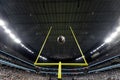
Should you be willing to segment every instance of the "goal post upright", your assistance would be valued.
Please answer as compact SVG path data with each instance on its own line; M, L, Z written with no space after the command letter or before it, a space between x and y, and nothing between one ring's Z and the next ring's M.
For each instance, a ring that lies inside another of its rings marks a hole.
M84 63L63 63L60 61L57 63L38 63L38 60L42 52L47 41L52 29L52 26L51 26L44 41L38 55L34 63L35 66L58 66L58 79L62 79L62 66L88 66L88 64L86 59L79 44L74 32L71 26L70 25L70 30L75 41L81 55L84 61Z

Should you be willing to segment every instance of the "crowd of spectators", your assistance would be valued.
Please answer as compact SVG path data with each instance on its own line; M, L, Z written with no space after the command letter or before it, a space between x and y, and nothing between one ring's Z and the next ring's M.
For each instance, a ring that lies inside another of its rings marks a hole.
M113 70L101 72L98 72L90 74L85 75L83 76L77 77L76 76L74 80L120 80L120 69L117 69Z
M39 76L41 75L39 74L33 73L28 71L18 70L20 69L13 68L6 66L1 66L0 64L0 80L48 80L48 77Z
M44 76L44 77L39 74L31 72L18 69L7 66L0 65L0 80L57 80L57 78L55 77L51 77L50 79L50 76ZM78 76L74 77L76 76L72 76L71 79L70 78L70 76L66 76L69 78L69 80L120 80L120 69L115 69L113 70L101 72L98 72L84 75ZM67 80L67 78L64 79L64 76L63 79L65 80Z

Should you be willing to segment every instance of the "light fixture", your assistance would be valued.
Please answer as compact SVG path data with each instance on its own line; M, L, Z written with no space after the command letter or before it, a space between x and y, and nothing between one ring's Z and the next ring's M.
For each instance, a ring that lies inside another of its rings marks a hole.
M112 40L112 38L108 37L110 38L106 38L105 41L105 43L110 43Z
M114 32L107 38L106 38L104 42L106 43L110 43L113 39L117 37L117 36L120 31L120 26L118 26L115 31L116 32Z
M116 37L118 34L118 32L113 32L110 37L112 39L116 38Z
M16 38L15 37L14 41L19 44L20 43L22 42L18 39Z
M15 35L11 33L9 34L12 39L16 39Z
M22 44L21 40L16 37L11 31L10 29L5 26L5 22L4 21L0 19L0 28L1 26L10 37L13 41L19 44L25 49L31 53L35 53L33 51L28 48L23 44ZM44 58L44 57L43 56L43 58Z
M5 26L0 26L5 30L8 28Z
M116 32L120 32L120 26L116 28Z
M20 43L21 46L28 51L33 54L34 52L25 46L24 44Z
M19 44L23 47L25 46L21 43Z
M48 59L42 56L39 57L43 59L43 60L47 60Z
M5 31L6 33L10 34L12 32L10 30L6 28Z
M91 53L92 54L98 50L106 44L104 43L102 44L98 47L89 53Z
M117 31L115 32L114 32L109 36L111 37L106 38L104 42L106 43L110 43L113 39L117 37L118 33Z
M4 21L0 19L0 26L4 26L5 24L5 22Z
M78 58L75 59L78 60L82 59L82 57L78 57Z

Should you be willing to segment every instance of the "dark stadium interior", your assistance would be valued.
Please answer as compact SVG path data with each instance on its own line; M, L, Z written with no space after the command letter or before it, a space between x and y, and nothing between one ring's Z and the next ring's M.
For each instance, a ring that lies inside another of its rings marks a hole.
M5 65L14 67L18 69L28 71L28 72L37 74L37 77L40 73L40 77L43 76L53 77L53 76L57 77L58 66L35 66L34 63L43 45L50 28L52 27L51 32L42 51L38 62L45 63L59 62L59 61L63 62L72 63L80 63L84 61L77 45L70 29L70 26L74 32L74 33L86 59L89 65L87 67L73 66L62 66L62 77L72 77L73 79L69 78L65 80L87 80L89 79L83 78L77 79L79 77L85 76L89 76L95 73L99 75L105 74L104 72L110 72L110 70L115 71L120 73L120 37L120 33L118 29L120 29L120 0L0 0L0 65L6 66ZM9 32L6 32L7 29L3 27L2 22L3 20L8 29L18 37L21 41L17 43L11 38ZM62 35L65 37L65 43L60 45L57 41L57 38ZM104 41L111 35L113 40L109 41ZM47 80L49 78L44 79L45 78L41 79L36 78L32 80ZM114 80L120 80L118 75ZM101 79L104 80L112 80L114 79ZM22 71L18 74L25 73ZM75 79L74 76L78 76ZM112 33L117 33L115 34L112 35ZM49 79L52 80L57 80L55 79ZM93 80L98 80L96 79L90 79ZM10 79L13 80L15 79Z

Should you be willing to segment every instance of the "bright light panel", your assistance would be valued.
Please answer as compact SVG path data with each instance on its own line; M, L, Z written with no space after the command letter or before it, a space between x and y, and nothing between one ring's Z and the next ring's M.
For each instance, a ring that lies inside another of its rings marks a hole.
M43 59L43 60L47 60L48 59L42 56L39 57Z
M20 39L19 39L12 33L10 29L5 26L5 22L4 21L0 19L0 28L1 26L10 37L12 39L17 43L19 44L25 49L31 53L35 53L33 51L28 48L23 44L22 44ZM42 58L46 59L43 57L42 57Z
M105 43L110 43L112 40L112 38L107 38L105 41Z
M78 60L82 59L82 57L81 57L77 58L75 59Z
M0 26L5 30L8 28L5 26Z
M11 33L9 34L12 39L16 39L16 36L13 34Z
M10 30L6 28L5 31L6 33L10 34L12 32Z
M31 53L35 53L24 45L24 44L20 43L21 46Z
M116 32L120 32L120 26L116 28Z
M111 34L110 38L112 39L116 38L116 37L118 34L118 32L115 32Z
M6 23L2 20L0 20L0 26L4 26L5 24Z
M16 38L17 39L14 39L15 42L19 44L20 43L22 42L20 40Z
M110 43L113 39L114 41L114 37L115 39L118 35L120 31L120 27L116 28L116 31L111 34L106 40L105 38L105 43Z

